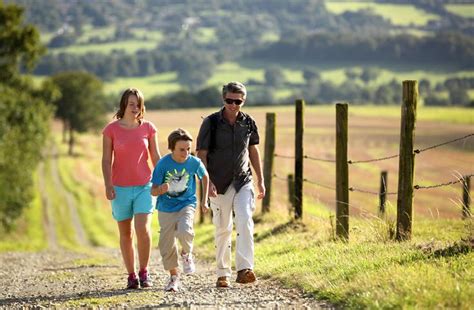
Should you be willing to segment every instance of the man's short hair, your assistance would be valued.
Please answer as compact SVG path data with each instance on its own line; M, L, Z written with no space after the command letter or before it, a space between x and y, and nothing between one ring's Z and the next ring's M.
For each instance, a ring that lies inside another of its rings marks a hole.
M243 95L243 98L245 98L247 94L247 91L245 86L241 83L236 81L232 81L225 85L223 85L222 93L223 97L225 97L227 93L238 93Z
M180 128L177 129L173 131L172 131L168 137L168 149L172 151L174 150L175 146L178 141L193 141L193 139L191 135L187 130Z

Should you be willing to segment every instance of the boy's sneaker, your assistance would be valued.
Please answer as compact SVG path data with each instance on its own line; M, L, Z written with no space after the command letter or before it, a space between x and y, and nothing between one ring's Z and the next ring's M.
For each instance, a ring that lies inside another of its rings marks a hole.
M183 272L186 274L190 274L195 272L195 266L192 255L191 253L184 253L180 255L182 260Z
M137 289L141 286L139 286L139 281L135 273L129 275L127 283L127 289Z
M147 270L143 271L140 271L139 274L139 278L140 286L143 288L151 287L152 285L152 283L151 278Z
M171 275L168 283L165 287L165 291L167 291L172 292L170 291L177 292L179 289L179 283L180 281L178 275Z

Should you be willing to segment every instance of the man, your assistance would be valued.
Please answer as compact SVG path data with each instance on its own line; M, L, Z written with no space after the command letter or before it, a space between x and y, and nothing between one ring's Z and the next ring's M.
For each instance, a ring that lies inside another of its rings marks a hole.
M229 287L231 272L231 238L233 225L232 216L234 211L237 235L236 240L236 255L235 262L237 273L236 282L244 284L256 281L254 270L254 256L253 223L252 214L255 209L254 193L250 163L254 169L257 178L258 198L262 199L265 194L265 189L259 150L257 146L259 142L259 135L255 121L247 114L240 111L245 102L247 93L244 84L237 82L231 82L223 86L222 92L224 105L221 110L206 117L201 126L197 140L197 155L206 166L210 175L209 192L215 230L217 273L216 287Z

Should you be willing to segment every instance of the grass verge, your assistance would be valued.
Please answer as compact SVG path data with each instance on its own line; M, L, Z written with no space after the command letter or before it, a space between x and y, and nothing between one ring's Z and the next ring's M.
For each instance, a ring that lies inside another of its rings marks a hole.
M326 210L314 210L306 214L304 221L296 222L275 213L255 217L255 244L256 272L261 277L271 277L280 280L284 285L299 288L319 299L326 300L335 305L357 308L429 308L442 307L468 309L474 299L474 281L473 224L472 220L424 220L414 222L414 238L409 242L397 242L386 239L387 230L393 230L393 225L378 219L351 219L350 242L335 241L330 217L317 217L312 214L325 214ZM213 226L209 223L202 225L196 225L195 247L200 257L212 260L214 251ZM308 206L308 209L320 209L322 206Z
M114 221L111 220L111 214L109 206L105 206L101 203L104 201L99 199L94 192L94 184L86 181L82 180L78 173L77 165L78 161L86 163L86 159L68 156L59 156L58 166L61 182L65 189L67 191L73 195L75 204L83 227L85 231L87 238L93 246L117 247L118 243L117 229ZM66 153L66 144L57 143L61 154ZM80 143L76 147L82 152Z
M15 229L10 232L1 231L0 236L0 252L13 251L37 251L45 249L47 246L43 224L43 217L44 207L41 199L39 187L39 176L37 171L34 175L34 197L28 208L22 214L16 223Z
M53 219L58 244L62 247L72 251L77 250L78 243L77 236L72 223L71 215L69 209L65 203L66 199L58 190L52 175L53 171L51 160L48 156L45 160L45 172L44 176L45 188L45 193L50 201L51 210L49 210L49 218Z

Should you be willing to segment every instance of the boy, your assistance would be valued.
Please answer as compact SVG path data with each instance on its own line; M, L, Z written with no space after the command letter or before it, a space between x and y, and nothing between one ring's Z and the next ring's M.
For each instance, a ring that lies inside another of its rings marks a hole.
M158 163L153 172L151 192L153 196L158 196L157 205L160 228L159 247L164 269L170 271L170 278L168 283L165 287L165 291L179 291L178 252L175 237L179 240L181 247L182 268L185 275L195 272L195 266L193 261L192 252L194 235L193 226L194 215L196 206L196 187L195 176L202 180L203 191L201 207L205 214L208 210L208 189L209 177L204 165L199 158L190 155L193 138L186 130L179 128L170 133L168 140L168 147L171 152L162 158Z

